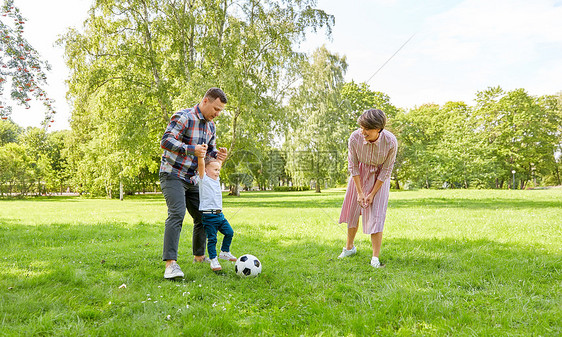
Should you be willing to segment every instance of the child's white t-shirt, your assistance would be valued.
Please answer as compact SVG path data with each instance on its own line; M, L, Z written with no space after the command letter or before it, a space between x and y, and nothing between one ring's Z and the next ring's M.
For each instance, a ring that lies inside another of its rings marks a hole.
M196 177L196 181L199 187L199 197L200 201L199 208L200 211L213 210L222 210L222 195L221 191L220 178L214 179L210 178L206 173L202 179L197 173Z

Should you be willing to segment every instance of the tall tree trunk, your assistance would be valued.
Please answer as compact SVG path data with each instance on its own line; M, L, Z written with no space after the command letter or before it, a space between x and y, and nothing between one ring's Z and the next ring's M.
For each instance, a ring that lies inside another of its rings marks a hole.
M237 122L238 118L241 114L242 112L240 108L240 105L238 105L231 125L232 127L232 137L230 146L228 150L229 155L233 150L235 146L236 142Z
M560 172L558 166L555 166L554 170L555 172L556 184L558 185L562 185L560 174Z
M238 183L234 183L236 184L231 184L229 189L230 189L229 195L236 196L240 196L239 187L238 188Z

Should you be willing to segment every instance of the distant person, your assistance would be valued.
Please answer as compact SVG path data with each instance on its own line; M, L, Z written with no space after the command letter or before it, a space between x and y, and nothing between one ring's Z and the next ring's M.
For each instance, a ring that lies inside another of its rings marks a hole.
M165 222L165 227L163 247L163 259L166 263L164 278L169 279L180 278L185 275L177 263L179 240L186 209L193 219L194 224L192 240L194 262L211 262L205 255L206 234L201 221L202 214L199 210L199 190L194 181L198 162L198 155L206 154L213 158L223 161L227 158L227 150L222 147L220 153L216 148L216 129L213 119L219 116L228 101L225 94L220 88L210 88L199 103L192 108L188 108L177 112L172 116L161 140L161 146L164 150L161 160L160 173L161 188L168 208L168 216Z
M230 247L234 233L233 229L222 213L222 194L219 175L221 168L221 162L213 158L209 157L205 160L205 153L199 153L198 158L198 174L196 178L199 189L200 202L199 206L199 210L202 214L202 221L207 237L207 246L210 262L210 266L213 271L220 271L222 268L217 258L234 261L238 259L230 253ZM220 255L217 257L216 247L217 241L217 231L224 235L221 247Z
M379 258L390 188L390 177L395 161L398 145L396 137L390 132L384 129L387 119L383 111L379 109L372 109L364 112L358 119L359 129L355 130L350 136L348 144L348 170L351 176L344 199L339 223L347 223L347 242L338 258L345 258L356 254L357 250L354 245L354 241L358 228L360 214L362 217L363 232L371 236L373 254L370 263L375 268L382 267Z

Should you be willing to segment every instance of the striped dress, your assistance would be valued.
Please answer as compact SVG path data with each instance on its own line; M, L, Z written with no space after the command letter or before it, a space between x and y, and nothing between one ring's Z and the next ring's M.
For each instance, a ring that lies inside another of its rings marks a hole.
M383 185L375 195L372 204L363 209L357 202L357 192L354 181L350 179L344 199L339 223L347 223L349 228L357 227L360 214L362 217L363 233L368 234L374 234L383 231L390 190L390 177L395 161L398 144L395 136L387 130L383 130L375 142L366 142L359 128L351 134L348 144L348 169L351 176L360 176L363 192L366 198L373 189L376 179L383 181Z

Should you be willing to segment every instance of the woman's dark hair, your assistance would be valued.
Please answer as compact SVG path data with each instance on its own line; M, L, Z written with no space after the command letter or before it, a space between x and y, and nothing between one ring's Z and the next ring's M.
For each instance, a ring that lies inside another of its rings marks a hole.
M387 118L385 114L382 110L378 109L371 109L365 111L357 120L359 125L365 129L378 129L383 130L386 124Z
M227 99L226 94L219 88L213 87L209 89L208 89L204 97L208 97L211 101L213 101L217 98L219 98L221 102L226 104L227 103Z

